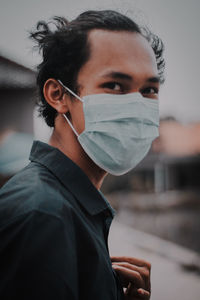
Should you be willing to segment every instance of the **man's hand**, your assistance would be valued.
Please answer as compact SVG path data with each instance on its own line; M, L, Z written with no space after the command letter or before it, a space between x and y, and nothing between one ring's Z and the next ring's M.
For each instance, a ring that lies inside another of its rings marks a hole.
M112 265L113 269L115 270L119 277L123 288L126 288L125 293L125 299L128 300L137 300L142 299L149 300L150 298L151 289L150 282L150 275L151 265L149 262L139 259L131 257L125 257L127 256L123 257L111 257Z

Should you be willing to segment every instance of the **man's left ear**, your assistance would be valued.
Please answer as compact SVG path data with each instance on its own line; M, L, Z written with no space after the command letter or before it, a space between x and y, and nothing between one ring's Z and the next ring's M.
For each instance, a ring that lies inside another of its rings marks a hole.
M45 99L50 106L54 108L57 112L62 114L67 112L68 110L67 101L69 97L68 94L65 93L63 88L58 81L52 78L49 78L45 83L43 89L43 94Z

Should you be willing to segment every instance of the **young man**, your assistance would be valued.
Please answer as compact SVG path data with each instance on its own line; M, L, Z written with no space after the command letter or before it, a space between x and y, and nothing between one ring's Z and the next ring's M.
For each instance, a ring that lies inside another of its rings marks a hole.
M55 18L56 31L51 31L47 23L40 22L31 36L38 44L43 56L43 61L38 67L37 81L41 96L40 111L49 126L55 127L48 145L38 141L34 142L30 156L30 164L7 183L1 190L0 211L0 293L1 299L82 299L86 300L127 299L150 299L150 264L142 260L129 257L109 257L107 242L109 229L114 213L112 208L99 190L107 173L118 175L128 172L145 156L153 140L158 134L158 98L159 86L163 79L164 62L162 56L163 45L159 38L147 31L142 33L138 25L125 16L113 11L87 11L69 23L63 18Z

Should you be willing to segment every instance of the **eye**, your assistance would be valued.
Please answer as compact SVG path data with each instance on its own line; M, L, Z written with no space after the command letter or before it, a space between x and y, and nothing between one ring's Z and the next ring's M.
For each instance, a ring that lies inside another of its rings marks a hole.
M103 88L111 90L117 92L123 92L123 88L121 84L117 82L107 82L103 84L102 85Z
M145 95L157 97L159 92L159 89L156 87L149 87L147 88L146 88L142 90L142 94Z

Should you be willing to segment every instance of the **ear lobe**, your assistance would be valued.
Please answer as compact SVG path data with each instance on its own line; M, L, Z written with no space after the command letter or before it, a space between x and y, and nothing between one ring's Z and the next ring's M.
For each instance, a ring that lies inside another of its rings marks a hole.
M52 78L49 78L45 83L43 89L43 93L44 97L48 104L54 108L58 113L65 113L68 111L67 102L67 96L64 92L63 88L58 82L58 81Z

